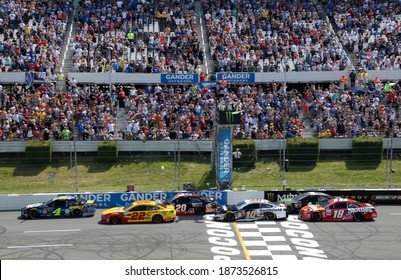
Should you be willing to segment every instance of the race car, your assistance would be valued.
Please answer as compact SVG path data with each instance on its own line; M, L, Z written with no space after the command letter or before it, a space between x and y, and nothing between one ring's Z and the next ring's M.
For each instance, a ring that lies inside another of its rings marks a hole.
M176 218L176 212L173 205L164 205L156 201L150 200L139 200L134 202L128 207L116 207L103 211L101 215L101 223L106 224L117 224L138 223L151 222L156 223L160 223L170 221L174 221Z
M87 200L82 198L78 198L74 196L66 195L54 197L46 202L30 204L21 209L21 214L20 218L25 219L32 219L54 217L94 217L96 210L96 206L94 200Z
M371 220L377 217L377 213L375 208L372 204L359 202L352 199L344 198L334 198L317 205L309 205L301 208L299 215L299 219L306 221L311 221L315 222L324 221L358 221Z
M217 205L216 201L212 198L207 198L198 194L192 193L178 193L171 199L165 202L166 204L170 204L174 205L177 215L194 214L200 215L207 214L215 213L216 209L217 209Z
M286 205L288 213L298 213L301 208L307 205L316 204L320 204L332 198L334 198L330 195L325 193L319 192L305 192L299 194L292 198L289 198L278 200L277 203L282 203Z
M269 220L284 219L288 217L285 205L281 205L264 199L256 198L252 198L250 199L246 199L242 201L235 205L231 205L227 206L225 205L217 207L216 213L213 218L213 220L218 221L226 221L230 222L237 221L253 221L262 219Z

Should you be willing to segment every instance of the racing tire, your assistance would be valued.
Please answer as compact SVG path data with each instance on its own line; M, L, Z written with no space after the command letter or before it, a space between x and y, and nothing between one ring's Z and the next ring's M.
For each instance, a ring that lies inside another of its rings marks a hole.
M205 214L205 210L204 207L196 207L195 210L195 214L200 215L204 215Z
M30 210L28 214L28 217L31 219L35 219L39 218L39 214L37 210Z
M159 223L163 222L163 217L160 215L156 215L152 217L152 222L155 223Z
M268 212L264 214L265 219L268 220L274 220L276 219L276 215L275 214L271 212Z
M353 215L353 220L359 222L363 221L364 219L364 215L360 212L358 212Z
M115 224L119 224L121 223L121 219L120 216L116 215L114 215L110 217L110 224L117 225Z
M81 217L82 215L82 211L79 209L74 209L71 215L71 217Z
M294 207L293 206L289 204L290 205L285 206L287 207L287 213L290 214L294 211Z
M316 222L317 222L321 221L322 217L320 213L319 212L315 212L311 214L311 221Z
M227 213L225 216L225 220L229 222L231 222L235 221L235 215L232 213Z

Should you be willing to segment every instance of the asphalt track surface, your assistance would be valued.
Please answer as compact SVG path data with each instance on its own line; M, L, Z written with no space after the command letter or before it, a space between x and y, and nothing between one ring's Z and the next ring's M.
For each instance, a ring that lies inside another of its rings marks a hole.
M230 259L237 260L295 260L313 258L336 260L401 260L401 206L377 206L378 217L375 221L359 222L329 222L313 223L299 221L295 215L291 215L287 220L275 221L223 223L210 221L210 216L180 216L174 223L157 224L102 225L98 223L102 209L99 209L93 218L75 218L32 220L18 220L19 212L0 212L0 259L5 260L54 260L58 259L73 260L196 260Z

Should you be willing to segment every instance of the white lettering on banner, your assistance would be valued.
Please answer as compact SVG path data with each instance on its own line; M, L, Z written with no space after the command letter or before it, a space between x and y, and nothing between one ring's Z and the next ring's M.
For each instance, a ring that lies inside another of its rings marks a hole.
M317 249L320 245L317 241L312 239L314 237L312 233L308 231L309 229L308 225L303 222L304 221L299 220L297 216L288 216L287 221L281 222L281 226L288 229L285 230L285 232L288 236L295 237L290 239L291 243L296 246L295 247L299 254L303 256L302 259L306 260L307 259L328 259L323 250Z
M211 248L211 252L215 254L214 256L214 260L230 260L232 256L240 255L241 251L237 248L238 242L234 239L235 233L233 232L229 223L216 222L207 220L205 222L208 229L207 234L211 236L208 240L212 245L218 245Z
M111 195L107 193L100 193L96 194L80 194L79 197L88 200L94 200L96 204L97 203L106 202L110 202L111 200Z
M167 199L167 194L163 192L149 193L143 192L145 193L122 193L120 197L121 200L125 202L131 201L144 200L156 200L160 199L163 200Z
M222 200L222 192L212 192L206 191L204 192L200 191L202 192L197 192L199 195L204 196L210 198L214 198L216 200Z
M288 193L290 194L285 194L283 195L277 194L277 200L285 199L289 198L293 198L297 195L296 194Z
M242 73L238 73L234 74L222 74L222 79L229 80L249 80L250 78L250 74Z
M230 172L230 162L231 158L230 147L230 141L231 140L227 139L224 141L223 152L223 171L226 173Z
M194 75L192 74L167 74L166 77L167 79L180 80L184 80L182 79L188 80L192 80L194 79Z

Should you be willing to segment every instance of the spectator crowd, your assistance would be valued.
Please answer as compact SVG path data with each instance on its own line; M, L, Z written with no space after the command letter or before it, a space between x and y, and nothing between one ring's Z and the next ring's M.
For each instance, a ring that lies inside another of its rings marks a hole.
M30 85L20 84L0 85L0 140L42 139L47 140L97 140L110 139L143 141L179 139L192 140L207 140L213 138L216 110L231 110L241 112L241 124L235 130L235 138L269 139L302 137L312 128L316 137L354 137L362 135L381 136L401 136L399 119L400 83L368 78L366 71L358 71L349 83L342 77L334 77L332 83L295 85L281 83L251 84L225 84L217 82L214 87L151 85L113 85L110 90L101 86L80 84L74 79L66 79L67 91L58 90L50 81L57 79L56 70L69 22L73 24L74 36L69 48L72 58L71 72L178 73L203 73L204 58L197 26L203 19L206 23L209 45L216 72L325 71L344 70L350 61L343 48L360 60L363 70L396 70L401 68L400 43L400 1L363 0L339 1L335 0L310 2L305 0L247 0L243 1L201 0L202 13L197 13L195 0L158 1L154 0L79 0L77 7L73 7L73 1L22 1L0 1L0 72L27 71L38 73L45 83ZM124 118L123 125L117 117L122 111Z

